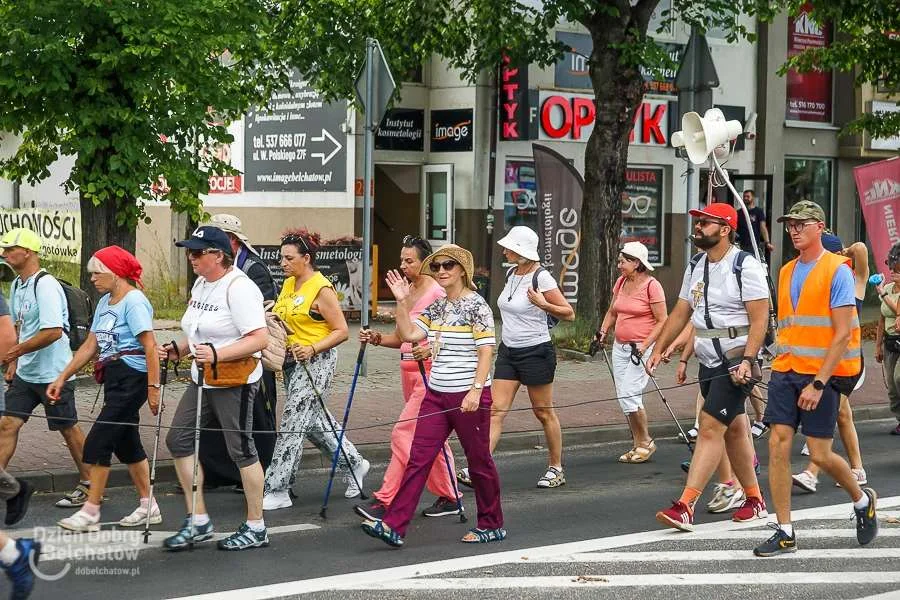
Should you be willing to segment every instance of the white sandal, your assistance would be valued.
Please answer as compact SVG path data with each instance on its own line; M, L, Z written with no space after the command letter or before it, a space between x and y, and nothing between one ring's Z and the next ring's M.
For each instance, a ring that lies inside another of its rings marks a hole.
M563 470L552 466L550 466L542 478L538 481L537 486L539 488L555 488L564 485L566 482L565 476Z

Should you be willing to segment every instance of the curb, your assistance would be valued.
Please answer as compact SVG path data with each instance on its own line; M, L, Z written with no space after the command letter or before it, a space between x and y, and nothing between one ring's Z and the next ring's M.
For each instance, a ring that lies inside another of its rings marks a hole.
M607 443L629 441L631 437L630 431L624 423L611 425L575 427L563 429L564 446L568 447L597 445ZM17 478L31 483L37 492L54 493L69 491L77 485L79 477L76 470L11 471ZM495 453L507 453L543 450L546 446L542 430L504 433ZM391 450L389 442L356 445L362 455L373 464L385 464L390 460ZM896 418L887 406L865 406L854 408L854 422L860 422ZM299 469L309 472L330 469L330 462L320 453L308 452ZM173 459L159 460L156 466L156 484L177 481ZM121 464L114 464L110 470L108 487L130 486L131 482L126 466ZM670 421L649 423L650 434L656 439L673 439L677 435ZM456 456L464 455L456 439L451 442ZM693 426L693 421L683 420L679 424L686 430Z

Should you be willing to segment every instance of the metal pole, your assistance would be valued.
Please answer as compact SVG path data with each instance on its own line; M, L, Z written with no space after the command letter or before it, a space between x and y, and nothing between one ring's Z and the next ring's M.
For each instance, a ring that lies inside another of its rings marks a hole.
M361 321L361 327L366 330L369 326L371 274L370 268L372 236L371 225L372 198L371 193L373 174L374 130L377 124L374 120L374 58L375 40L367 37L366 44L366 67L364 138L364 183L363 206L363 240L362 257L363 263ZM367 367L363 356L362 371L363 376L367 376Z
M686 186L685 231L684 264L686 268L692 255L692 240L691 240L693 228L692 217L689 212L693 207L692 199L694 194L692 188L694 169L691 161L686 161L687 167L685 182Z

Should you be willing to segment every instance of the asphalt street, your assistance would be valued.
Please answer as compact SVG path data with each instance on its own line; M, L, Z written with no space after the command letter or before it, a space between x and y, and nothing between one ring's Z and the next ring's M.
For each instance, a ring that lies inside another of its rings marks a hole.
M47 550L39 568L51 581L38 581L33 598L74 599L126 595L130 600L183 597L294 581L274 590L248 590L225 595L233 598L282 597L311 591L304 580L457 559L418 578L416 567L401 572L390 582L369 585L363 581L357 590L316 587L312 598L456 598L462 589L480 589L481 598L681 598L720 598L749 592L767 598L855 598L899 589L900 525L881 521L885 535L871 547L881 553L870 556L856 546L847 495L823 474L817 494L794 494L795 510L844 504L839 510L812 516L798 525L799 552L791 558L751 559L750 550L769 535L762 520L737 529L726 515L697 514L696 523L712 524L701 533L660 535L653 514L679 495L685 477L678 464L688 456L685 446L674 439L658 440L659 450L649 464L621 465L614 459L627 449L624 443L568 448L565 455L567 486L547 491L534 487L545 466L543 450L496 456L503 487L503 505L509 537L502 543L467 545L457 541L474 522L474 499L471 490L464 490L470 521L462 525L456 517L418 518L411 524L404 548L396 550L365 536L339 481L335 487L325 521L319 515L327 472L303 472L293 508L265 513L272 546L238 553L221 552L208 542L190 552L168 553L159 548L163 535L155 532L145 547L138 533L107 526L100 534L62 535L52 523L73 511L53 507L54 495L35 495L29 515L12 533L28 536L38 526ZM891 421L874 421L858 425L869 482L883 498L900 496L900 479L897 475L899 437L887 435ZM227 489L207 493L209 511L218 532L231 533L243 520L242 498ZM184 514L183 498L166 483L160 501L165 521L154 530L176 530ZM103 520L110 523L131 511L136 501L130 488L115 488L104 505ZM519 550L578 542L569 548L528 552L535 559L518 555ZM379 485L384 465L377 465L366 480L366 488ZM795 468L801 464L799 437L795 447ZM882 516L897 515L900 502ZM765 465L765 443L757 444ZM422 508L433 499L425 492ZM722 578L711 586L708 577ZM803 534L815 528L820 534Z

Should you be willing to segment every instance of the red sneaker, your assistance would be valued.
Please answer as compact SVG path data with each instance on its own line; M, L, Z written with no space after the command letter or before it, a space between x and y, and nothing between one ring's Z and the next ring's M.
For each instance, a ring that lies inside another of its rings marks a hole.
M733 521L738 522L744 522L756 519L764 519L768 517L768 514L764 500L756 497L748 497L737 511L733 512Z
M683 531L693 531L693 511L685 504L679 501L675 501L669 509L662 511L656 513L656 520L665 526L674 528Z

